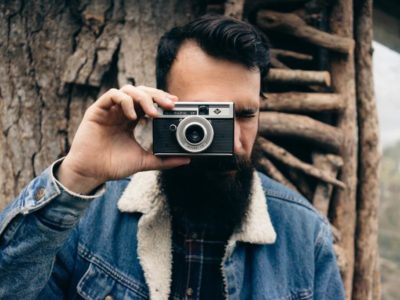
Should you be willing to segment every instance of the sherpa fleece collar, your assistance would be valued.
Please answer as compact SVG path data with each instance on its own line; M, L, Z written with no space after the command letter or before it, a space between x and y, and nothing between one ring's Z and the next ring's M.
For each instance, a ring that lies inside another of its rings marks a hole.
M170 288L172 267L172 253L171 242L172 236L171 225L171 221L165 197L160 191L158 180L159 171L148 171L135 174L126 188L118 202L118 207L120 211L129 213L138 212L143 214L139 220L137 237L138 241L138 256L143 269L146 281L148 285L151 299L168 299ZM271 222L267 207L266 197L258 174L254 171L254 177L247 217L240 228L230 238L229 245L238 241L256 244L271 244L275 242L276 238L276 234Z

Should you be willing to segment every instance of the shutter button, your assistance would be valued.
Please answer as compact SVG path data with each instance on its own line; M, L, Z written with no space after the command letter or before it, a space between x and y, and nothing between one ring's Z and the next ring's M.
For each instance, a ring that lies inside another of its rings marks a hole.
M39 201L44 197L45 193L45 188L41 187L43 188L39 188L36 193L35 196L35 200L38 201Z

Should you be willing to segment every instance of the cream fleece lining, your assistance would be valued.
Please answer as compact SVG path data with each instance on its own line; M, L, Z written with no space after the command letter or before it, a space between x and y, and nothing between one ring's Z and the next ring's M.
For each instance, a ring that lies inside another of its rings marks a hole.
M138 253L140 262L144 271L144 275L150 291L150 298L155 300L168 299L170 291L172 266L172 255L171 242L172 236L170 215L165 197L160 192L158 181L159 171L147 171L138 173L134 175L118 202L118 207L120 211L129 213L138 212L143 214L139 220L137 237L138 239ZM267 201L257 172L255 172L251 194L252 195L249 206L247 216L240 229L233 233L228 244L233 244L238 241L256 244L271 244L275 242L276 238L276 234L271 222L267 207Z

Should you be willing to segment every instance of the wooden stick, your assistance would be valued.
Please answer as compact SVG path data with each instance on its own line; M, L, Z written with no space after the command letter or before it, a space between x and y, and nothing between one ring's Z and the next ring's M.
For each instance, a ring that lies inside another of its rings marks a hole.
M342 146L344 138L341 130L333 126L318 121L306 116L274 112L260 112L259 132L263 135L270 136L285 136L302 138L313 142L323 148L336 153L339 151Z
M308 54L305 54L293 51L283 49L279 49L273 48L275 49L271 49L271 57L284 58L289 58L304 61L311 61L313 60L313 56Z
M340 168L343 164L343 161L341 157L330 154L327 155L319 153L313 153L312 157L314 166L319 169L324 171L330 176L336 178L338 172ZM325 216L328 216L328 212L332 193L333 189L332 185L321 182L317 186L315 190L314 195L312 202L315 207Z
M224 15L238 19L242 19L244 3L244 0L226 0L225 3L225 8Z
M379 288L379 282L374 284L375 264L378 254L378 214L380 194L379 175L380 163L378 118L374 90L372 67L372 41L373 5L372 0L354 1L355 29L355 36L357 41L355 53L356 73L357 112L359 129L359 148L358 181L356 238L355 243L355 260L353 288L353 300L370 299L374 299L375 289Z
M324 171L322 171L309 164L302 161L284 149L278 146L264 138L259 137L257 141L264 152L269 155L280 161L290 167L298 169L309 175L314 177L325 182L330 183L342 188L345 188L345 186L342 182L331 176Z
M289 178L295 185L301 194L310 202L313 197L313 192L308 182L306 177L305 177L303 172L296 169L290 168L287 173Z
M258 166L261 170L262 171L284 185L295 191L298 191L294 184L289 181L275 166L271 161L264 157L263 157L256 161Z
M287 112L311 112L334 111L341 111L345 108L345 104L342 97L338 94L330 93L310 93L290 92L285 93L271 93L265 94L266 99L261 101L260 108L262 110L267 110Z
M330 86L331 82L330 76L329 72L325 71L312 71L296 70L292 70L272 68L269 72L265 80L270 83L281 83L292 84L311 85L315 85Z
M280 61L278 58L271 56L271 66L272 68L285 69L290 69L287 65Z
M267 10L260 10L257 14L257 23L262 29L267 30L275 31L291 35L316 45L335 51L346 54L352 53L354 48L354 40L350 38L346 38L324 32L306 24L306 22L297 15L292 13L284 13Z

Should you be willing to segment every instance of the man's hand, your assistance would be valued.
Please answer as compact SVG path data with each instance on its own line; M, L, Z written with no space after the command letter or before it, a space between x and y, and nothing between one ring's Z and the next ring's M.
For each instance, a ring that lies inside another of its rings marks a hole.
M159 158L146 151L138 144L133 135L133 131L139 119L146 114L150 117L156 117L157 113L153 101L165 109L172 109L178 98L163 91L153 88L142 86L135 87L131 85L127 85L119 89L110 89L88 108L74 138L70 151L58 169L57 177L61 183L74 192L84 194L89 192L99 185L106 181L125 177L140 171L155 169L160 169L176 167L190 162L189 158Z

